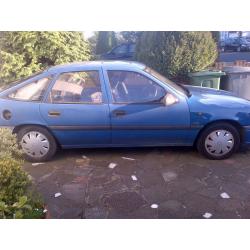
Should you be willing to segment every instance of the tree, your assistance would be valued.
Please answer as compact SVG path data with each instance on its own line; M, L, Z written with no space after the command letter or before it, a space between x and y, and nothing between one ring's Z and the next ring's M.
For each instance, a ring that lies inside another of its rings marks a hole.
M212 36L213 38L217 44L218 46L220 39L220 32L218 31L211 31Z
M110 34L110 40L111 48L115 47L116 45L117 47L117 42L116 33L112 31Z
M140 36L142 32L140 31L124 31L120 32L120 33L122 40L122 41L129 42L136 42L139 37Z
M92 36L88 38L88 40L90 47L92 56L96 54L96 47L98 35L98 32L94 32Z
M0 82L4 84L8 82L13 81L19 78L28 76L36 71L42 70L50 66L77 61L84 61L90 58L89 44L85 41L82 32L2 32L0 38Z
M216 44L210 32L143 32L138 40L136 48L136 59L157 70L168 77L186 77L187 73L204 69L215 62L217 55L217 51Z
M97 55L104 53L108 51L112 48L117 45L117 39L115 33L116 32L110 31L102 31L98 32L98 33L96 45L96 54L99 54Z

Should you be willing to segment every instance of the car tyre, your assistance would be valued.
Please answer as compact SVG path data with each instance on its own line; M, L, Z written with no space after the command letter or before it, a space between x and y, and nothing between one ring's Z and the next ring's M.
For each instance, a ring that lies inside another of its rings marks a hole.
M50 160L55 154L57 150L57 145L56 141L49 131L45 128L38 126L28 126L21 128L17 133L17 138L18 142L24 153L24 155L25 159L31 162L42 162Z
M217 123L211 125L201 132L196 145L199 152L200 153L209 159L215 160L219 160L228 158L235 152L239 149L240 143L240 135L238 131L235 127L230 124L226 123Z

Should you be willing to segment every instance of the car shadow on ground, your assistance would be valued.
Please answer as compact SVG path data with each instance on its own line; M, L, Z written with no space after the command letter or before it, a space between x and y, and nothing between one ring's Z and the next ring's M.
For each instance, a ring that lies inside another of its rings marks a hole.
M67 157L71 156L78 157L85 154L87 155L92 154L90 155L95 155L101 157L105 154L114 155L118 154L119 156L120 154L127 155L144 155L145 153L149 153L153 151L164 152L164 151L176 153L192 153L197 154L197 157L202 157L204 156L200 156L194 147L193 147L174 146L176 147L140 147L132 148L134 147L128 148L123 147L117 148L92 148L68 149L62 149L58 150L57 154L53 157L52 161L56 161L65 159L65 155Z

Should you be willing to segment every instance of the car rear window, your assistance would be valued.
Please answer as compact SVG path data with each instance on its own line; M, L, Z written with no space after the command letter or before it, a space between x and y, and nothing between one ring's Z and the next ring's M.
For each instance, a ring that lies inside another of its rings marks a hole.
M1 92L16 86L21 83L28 80L33 78L39 75L45 71L40 71L36 73L27 77L19 79L13 82L11 82L7 84L1 84L0 82L0 92Z
M52 78L50 77L45 77L27 84L24 86L19 88L13 92L8 95L8 98L16 100L25 101L41 101L44 96L46 90Z

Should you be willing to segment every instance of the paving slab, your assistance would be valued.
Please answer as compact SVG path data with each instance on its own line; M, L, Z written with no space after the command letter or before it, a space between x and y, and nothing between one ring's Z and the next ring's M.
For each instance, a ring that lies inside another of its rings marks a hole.
M250 151L239 152L228 159L220 161L211 161L199 155L194 149L185 147L170 148L144 148L64 150L60 151L52 161L33 165L27 162L23 166L24 170L28 172L36 188L41 194L48 210L48 218L103 219L108 218L131 219L151 219L160 218L164 219L189 218L203 219L204 213L212 213L211 219L218 218L250 218ZM219 195L224 192L231 197L225 200ZM108 167L111 162L117 164L113 169ZM157 204L157 208L151 208L151 204ZM55 198L55 194L60 192L61 196ZM135 159L130 160L125 158Z

